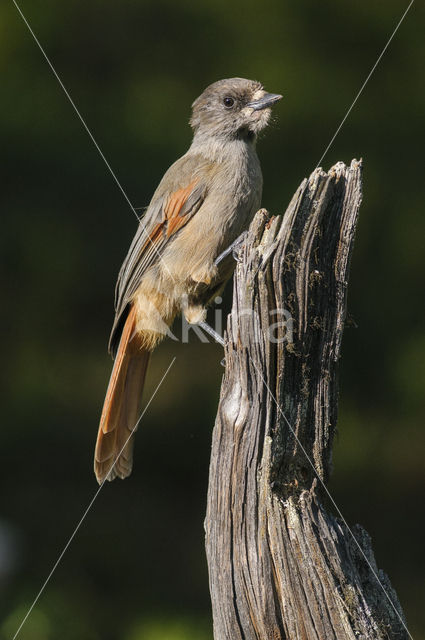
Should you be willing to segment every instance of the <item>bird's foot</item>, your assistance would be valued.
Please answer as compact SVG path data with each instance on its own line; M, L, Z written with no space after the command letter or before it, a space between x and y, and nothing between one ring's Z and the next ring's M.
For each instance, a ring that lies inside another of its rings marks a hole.
M225 343L223 337L214 330L209 324L204 321L202 321L198 323L201 328L207 333L214 338L214 340L220 344L224 347Z

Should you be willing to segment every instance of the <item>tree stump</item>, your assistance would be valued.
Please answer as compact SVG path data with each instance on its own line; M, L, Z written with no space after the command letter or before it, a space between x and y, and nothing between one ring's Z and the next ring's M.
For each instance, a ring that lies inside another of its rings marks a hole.
M318 168L299 186L284 216L269 216L265 210L258 211L239 255L235 273L233 307L228 319L225 353L226 366L213 436L206 523L206 545L212 602L215 640L308 640L401 639L409 636L400 604L387 576L377 568L368 534L358 525L350 529L337 508L338 518L327 511L323 504L331 468L332 444L336 427L338 393L337 372L346 312L347 281L361 195L361 162L353 160L349 168L340 162L327 173Z

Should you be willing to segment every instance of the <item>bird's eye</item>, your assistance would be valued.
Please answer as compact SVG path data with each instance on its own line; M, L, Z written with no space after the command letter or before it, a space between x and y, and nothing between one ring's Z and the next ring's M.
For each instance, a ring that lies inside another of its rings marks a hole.
M228 96L226 96L225 98L224 96L223 102L224 106L229 109L233 107L235 102L235 101L232 97Z

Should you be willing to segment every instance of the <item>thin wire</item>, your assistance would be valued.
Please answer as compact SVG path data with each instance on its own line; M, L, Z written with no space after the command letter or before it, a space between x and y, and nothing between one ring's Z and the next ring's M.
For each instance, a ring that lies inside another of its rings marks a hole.
M108 472L105 478L100 485L96 492L75 528L39 591L18 628L12 640L16 640L17 637L25 623L53 575L70 545L85 519L108 478L108 476L113 469L119 457L123 451L150 405L169 372L177 357L174 357L162 377L132 430L130 434L118 455Z
M409 637L414 640L392 600L388 594L379 578L349 526L327 487L322 480L313 463L297 436L295 432L266 382L261 372L252 360L251 360L274 401L278 410L291 431L315 473L324 490L350 534L373 574L404 628ZM411 0L388 40L379 56L365 80L328 145L322 155L316 166L316 170L322 162L356 103L376 68L381 60L393 38L401 25L415 0Z
M94 137L80 113L58 74L46 53L24 15L17 3L16 0L12 0L15 6L41 52L64 92L85 129L99 153L121 192L138 220L139 218L132 204L118 179L107 160Z
M93 135L59 76L50 60L16 1L17 0L12 0L12 1L33 38L49 66L77 115L104 162L118 187L139 222L141 221L135 209L121 184L106 158ZM174 281L173 277L162 257L151 238L147 232L143 224L140 224L147 239L151 244L160 261L161 261L172 279Z
M383 49L377 60L369 73L367 77L356 96L354 100L337 129L331 140L325 150L317 164L316 169L319 167L338 134L365 87L376 68L383 56L393 38L403 21L415 0L411 0L411 1L398 23Z

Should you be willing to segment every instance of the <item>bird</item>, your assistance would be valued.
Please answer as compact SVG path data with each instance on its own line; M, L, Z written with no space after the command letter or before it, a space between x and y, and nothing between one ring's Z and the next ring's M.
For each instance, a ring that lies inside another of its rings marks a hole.
M166 170L139 225L119 273L115 290L115 316L109 342L109 349L114 361L99 424L94 460L94 471L99 484L117 477L123 479L131 473L132 467L134 436L150 354L166 334L174 319L180 312L191 325L204 322L208 305L219 295L235 268L231 248L249 225L261 203L263 179L256 148L257 137L270 121L272 106L283 96L267 92L259 82L242 78L230 78L211 83L193 103L190 124L193 130L193 139L188 151Z

